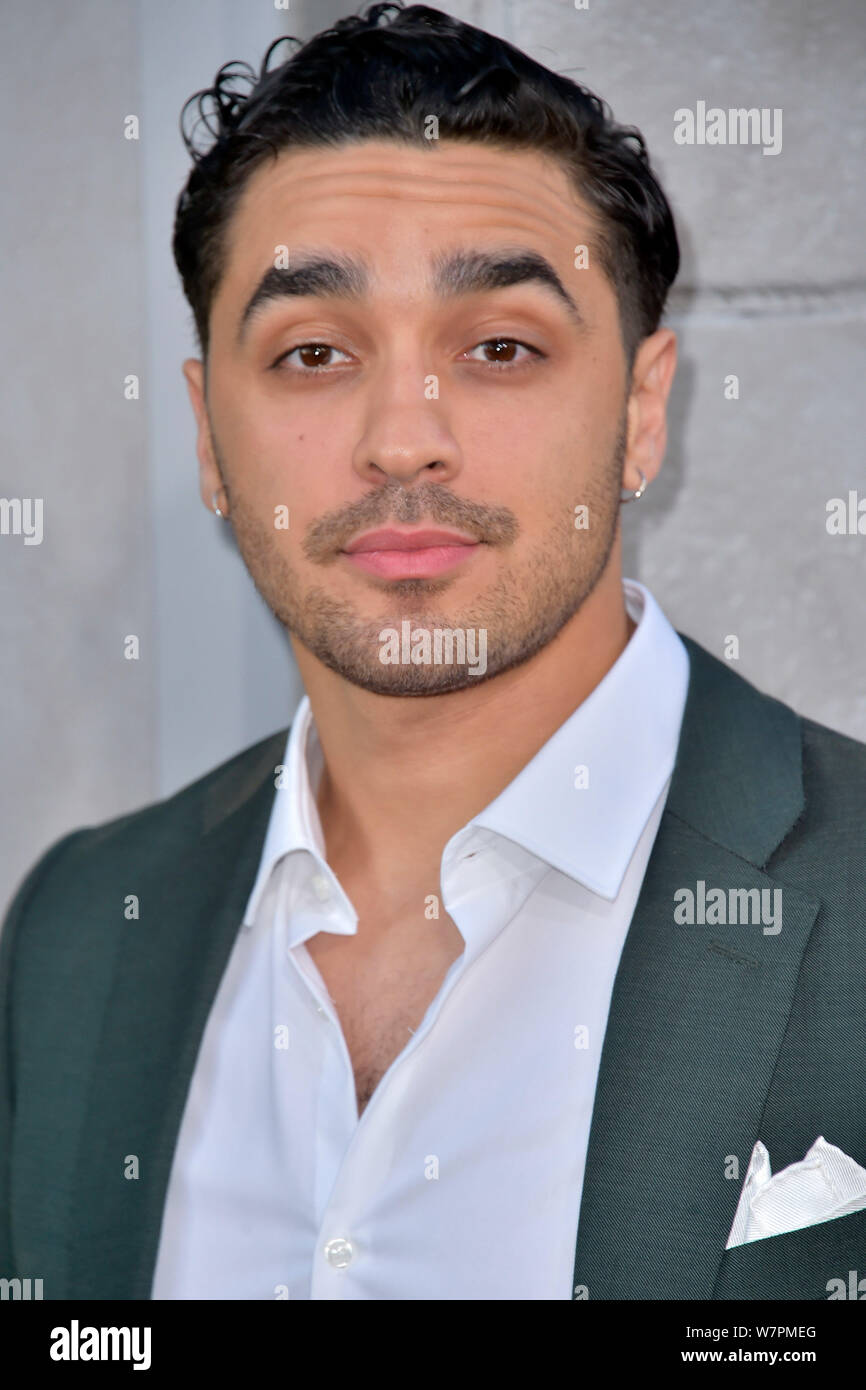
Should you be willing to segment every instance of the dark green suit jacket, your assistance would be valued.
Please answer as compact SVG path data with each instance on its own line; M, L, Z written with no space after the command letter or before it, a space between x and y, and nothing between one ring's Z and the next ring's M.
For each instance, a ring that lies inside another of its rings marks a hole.
M574 1285L591 1299L826 1299L828 1280L866 1276L866 1210L726 1251L726 1243L754 1143L765 1142L774 1172L802 1158L820 1134L866 1168L866 746L826 729L766 696L685 636L691 679L671 788L617 973L600 1066L576 1242ZM282 729L163 802L106 824L69 834L41 858L19 889L0 939L0 1277L42 1278L45 1299L149 1299L171 1162L199 1045L256 873L286 734ZM782 889L782 931L769 935L758 925L676 925L673 895L700 880L709 887ZM141 903L139 920L127 920L124 904L133 893ZM124 1176L130 1155L138 1157L138 1179Z

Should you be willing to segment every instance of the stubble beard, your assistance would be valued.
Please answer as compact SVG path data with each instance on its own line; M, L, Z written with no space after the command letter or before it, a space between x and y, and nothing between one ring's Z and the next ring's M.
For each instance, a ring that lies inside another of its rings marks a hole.
M464 610L447 609L450 578L393 580L382 593L381 607L375 617L363 617L351 600L333 596L320 584L305 585L281 544L282 535L233 488L230 495L230 517L239 551L260 595L285 629L326 667L351 683L373 693L396 696L427 696L463 690L524 664L546 647L585 603L605 571L617 534L622 468L627 444L623 417L614 449L603 469L594 469L579 501L588 507L589 528L576 529L574 512L563 502L549 518L549 534L537 542L517 570L507 568L510 541L497 540L492 547L505 559L496 580ZM499 508L485 532L485 510L445 492L441 484L425 483L408 490L390 483L370 498L368 526L419 521L464 526L467 515L476 519L478 534L515 535L520 527L501 524L510 514ZM469 663L383 664L381 632L386 629L399 631L407 619L414 629L486 631L486 670L474 675ZM441 594L439 605L430 601Z

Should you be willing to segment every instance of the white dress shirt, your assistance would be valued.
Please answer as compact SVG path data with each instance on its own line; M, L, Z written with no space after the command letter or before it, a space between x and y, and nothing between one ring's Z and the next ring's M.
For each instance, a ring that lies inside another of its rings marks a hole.
M441 861L441 901L466 942L422 1020L358 1117L353 1070L340 1022L305 942L320 931L354 935L358 918L326 858L315 795L323 759L307 697L293 721L255 885L203 1036L173 1160L152 1291L153 1299L433 1300L570 1299L587 1146L601 1051L616 971L670 785L688 683L689 659L683 644L646 587L625 579L627 611L638 624L621 655L596 687L495 800L448 840Z

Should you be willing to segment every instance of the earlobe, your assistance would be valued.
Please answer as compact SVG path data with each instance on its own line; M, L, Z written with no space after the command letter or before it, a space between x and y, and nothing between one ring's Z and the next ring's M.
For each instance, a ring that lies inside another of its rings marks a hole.
M228 519L228 505L226 500L227 494L225 488L223 487L213 493L211 501L211 510L218 519Z

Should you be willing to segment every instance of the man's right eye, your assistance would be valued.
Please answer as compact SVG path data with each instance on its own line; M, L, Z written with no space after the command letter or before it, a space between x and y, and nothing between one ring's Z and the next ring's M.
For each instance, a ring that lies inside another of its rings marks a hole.
M283 353L274 364L274 368L282 368L295 354L299 354L301 369L315 369L331 365L331 355L341 351L327 344L313 342L301 344Z

